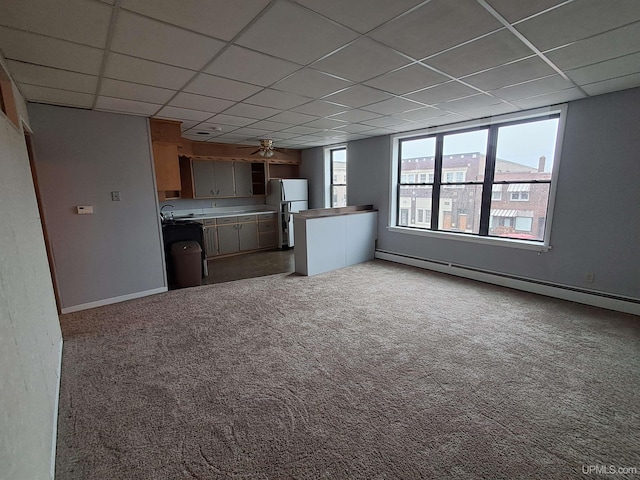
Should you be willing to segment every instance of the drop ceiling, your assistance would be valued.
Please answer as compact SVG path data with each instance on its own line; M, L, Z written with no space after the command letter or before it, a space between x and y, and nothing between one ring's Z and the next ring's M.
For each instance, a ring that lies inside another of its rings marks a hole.
M0 2L0 48L17 86L28 101L182 121L183 136L195 140L228 143L257 144L261 138L270 138L280 147L308 148L528 109L640 86L640 1L636 0L393 0L106 0L25 0Z

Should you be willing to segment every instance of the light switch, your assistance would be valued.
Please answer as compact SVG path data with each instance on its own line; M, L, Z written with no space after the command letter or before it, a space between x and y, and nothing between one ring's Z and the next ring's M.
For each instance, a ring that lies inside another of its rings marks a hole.
M112 191L111 193L112 201L120 201L120 192L118 191Z
M77 213L78 215L82 215L93 214L93 206L77 206L76 209L77 209Z

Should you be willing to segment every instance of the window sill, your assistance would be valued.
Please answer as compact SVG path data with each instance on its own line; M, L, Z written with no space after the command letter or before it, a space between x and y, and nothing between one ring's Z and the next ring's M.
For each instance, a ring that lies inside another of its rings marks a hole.
M391 232L420 236L482 244L536 251L541 252L548 252L552 247L541 242L534 242L530 241L513 239L490 237L485 237L449 232L444 232L440 231L436 232L429 230L424 230L413 228L394 226L388 226L387 230Z

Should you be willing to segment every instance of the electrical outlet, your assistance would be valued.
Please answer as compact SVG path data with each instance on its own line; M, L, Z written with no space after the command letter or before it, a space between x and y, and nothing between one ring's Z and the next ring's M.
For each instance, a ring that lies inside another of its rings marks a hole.
M111 194L112 201L119 201L121 200L120 193L119 191L112 191Z
M211 202L211 207L214 208L218 205L217 204L216 202Z
M594 283L595 278L595 274L592 272L590 272L586 274L586 282L589 283Z
M93 214L93 206L77 206L76 209L78 215L89 215Z

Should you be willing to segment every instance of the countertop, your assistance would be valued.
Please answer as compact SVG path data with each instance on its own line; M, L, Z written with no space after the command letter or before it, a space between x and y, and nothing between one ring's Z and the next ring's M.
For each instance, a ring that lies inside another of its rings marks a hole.
M173 221L177 222L196 221L210 219L224 218L253 215L271 215L277 213L275 209L267 209L271 206L260 206L260 208L255 208L248 207L244 209L232 209L199 213L195 212L188 213L174 212Z
M308 219L349 215L360 214L378 211L371 205L359 205L357 206L352 206L333 208L326 208L306 210L299 212L293 214L295 218Z

